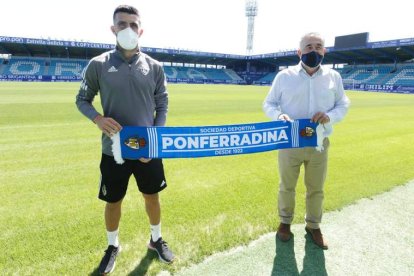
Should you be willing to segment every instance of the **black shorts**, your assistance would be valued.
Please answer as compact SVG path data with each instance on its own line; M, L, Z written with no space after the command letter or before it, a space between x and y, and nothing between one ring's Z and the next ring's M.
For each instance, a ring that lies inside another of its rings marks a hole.
M123 199L126 193L130 177L133 173L137 183L139 191L145 194L154 194L166 188L167 184L166 183L162 159L153 159L147 163L140 162L139 160L127 160L121 165L117 164L112 156L102 154L102 157L100 165L101 176L99 194L99 199L112 203Z

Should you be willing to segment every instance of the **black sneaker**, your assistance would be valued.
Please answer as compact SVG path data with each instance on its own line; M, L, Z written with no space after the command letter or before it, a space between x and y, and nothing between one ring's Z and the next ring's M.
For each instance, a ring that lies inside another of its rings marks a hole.
M114 270L116 262L116 258L120 251L121 251L121 247L116 247L110 244L105 252L105 254L100 263L98 270L101 275L105 275L112 272Z
M149 249L157 252L159 256L160 261L167 263L172 263L174 259L174 255L173 254L168 247L167 242L165 242L161 237L155 242L153 242L151 237L148 246Z

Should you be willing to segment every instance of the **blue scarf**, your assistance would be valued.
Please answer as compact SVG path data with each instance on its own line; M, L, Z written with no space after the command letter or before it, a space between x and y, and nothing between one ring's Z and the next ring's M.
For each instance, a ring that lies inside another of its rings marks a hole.
M259 123L232 125L209 126L193 127L140 127L124 126L121 131L112 137L113 143L112 147L115 159L119 164L123 163L123 159L156 158L185 158L217 156L254 153L266 151L290 148L311 147L318 147L317 130L318 123L311 123L309 119L300 119L292 122L282 121L275 121Z

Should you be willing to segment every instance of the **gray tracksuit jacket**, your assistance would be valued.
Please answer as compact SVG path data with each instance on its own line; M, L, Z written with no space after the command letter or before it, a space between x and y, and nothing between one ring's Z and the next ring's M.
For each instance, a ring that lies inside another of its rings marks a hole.
M112 118L118 122L121 126L164 126L166 122L166 117L168 109L168 93L166 89L166 81L163 69L160 63L142 52L138 52L130 61L125 60L120 51L116 50L111 50L100 55L92 59L84 70L81 84L79 92L76 98L76 104L81 113L93 121L99 113L92 104L94 98L99 92L103 111L103 116ZM103 134L102 137L102 153L113 156L111 148L112 142L110 138Z

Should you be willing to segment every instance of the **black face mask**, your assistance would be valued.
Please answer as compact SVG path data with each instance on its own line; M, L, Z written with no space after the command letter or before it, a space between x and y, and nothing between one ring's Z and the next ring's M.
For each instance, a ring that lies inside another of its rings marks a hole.
M301 59L302 62L306 65L311 68L315 68L315 67L319 66L322 61L324 56L322 55L321 55L315 51L313 51L306 54L302 54Z

